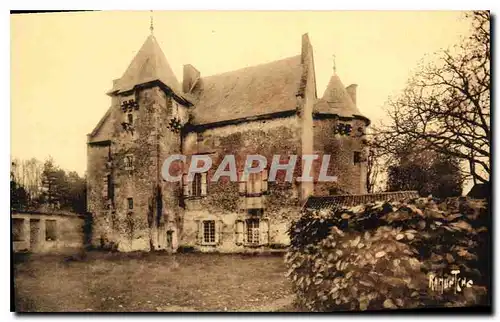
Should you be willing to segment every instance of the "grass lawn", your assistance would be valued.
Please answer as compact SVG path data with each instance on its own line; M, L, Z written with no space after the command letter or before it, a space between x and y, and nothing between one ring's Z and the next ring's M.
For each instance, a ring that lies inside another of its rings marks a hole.
M178 311L185 310L208 311L250 311L291 296L290 287L284 275L285 271L282 255L179 254L170 255L163 253L112 253L88 252L83 260L67 260L66 256L46 255L16 256L14 263L14 277L16 312L35 311L158 311Z

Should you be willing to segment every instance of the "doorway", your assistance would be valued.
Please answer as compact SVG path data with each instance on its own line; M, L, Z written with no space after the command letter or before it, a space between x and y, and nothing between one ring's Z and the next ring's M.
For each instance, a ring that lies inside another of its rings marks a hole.
M173 248L173 232L174 231L170 230L166 232L166 249L168 250L172 250Z

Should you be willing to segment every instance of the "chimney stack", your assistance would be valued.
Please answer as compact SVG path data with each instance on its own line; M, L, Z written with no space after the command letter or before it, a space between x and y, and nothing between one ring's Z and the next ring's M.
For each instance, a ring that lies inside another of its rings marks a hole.
M200 72L190 64L186 64L188 65L184 65L183 72L183 78L182 89L184 93L190 93L192 89L200 77Z
M355 106L357 105L356 102L357 85L358 86L357 84L352 84L345 88L348 93Z

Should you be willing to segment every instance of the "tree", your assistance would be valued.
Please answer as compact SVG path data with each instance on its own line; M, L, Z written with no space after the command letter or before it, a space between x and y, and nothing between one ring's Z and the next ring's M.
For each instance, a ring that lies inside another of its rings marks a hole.
M57 208L61 208L62 205L66 205L68 202L68 191L69 189L66 178L66 174L64 170L58 168L54 163L53 159L49 157L49 159L45 161L42 173L42 187L43 192L41 197L43 203L45 203L52 207Z
M471 22L472 28L471 36L453 48L442 52L436 64L426 64L411 78L407 87L399 98L389 101L387 110L390 122L377 129L383 143L380 148L390 151L408 145L414 145L419 141L424 141L426 147L440 154L449 156L466 163L468 167L466 173L476 182L488 182L490 174L490 141L491 137L490 124L490 15L488 11L475 11L466 15Z
M56 169L53 160L50 156L44 163L43 167L42 176L42 196L41 194L42 203L45 203L49 205L53 205L55 203L56 187L55 188L56 183L56 179L55 175Z
M378 141L378 137L372 133L368 133L368 138L367 142L368 146L367 161L366 184L366 189L368 193L373 193L377 190L383 190L382 179L386 157L385 151L379 148L380 144Z
M57 166L50 156L43 164L38 160L34 158L27 160L12 159L11 172L11 201L12 207L16 209L23 208L30 208L35 209L44 204L48 205L53 208L68 210L83 214L86 210L86 178L79 176L77 172L72 171L67 173L62 169Z
M76 172L73 171L68 173L67 178L68 193L67 198L67 203L64 205L71 208L75 212L80 213L84 213L86 210L86 179L79 176Z
M20 186L16 181L17 161L11 162L10 185L10 193L11 209L15 209L17 210L25 208L28 204L28 197L24 187Z
M412 146L408 146L404 149L397 151L397 161L388 167L387 189L390 191L407 190L417 190L421 196L431 195L435 197L442 198L461 195L463 179L460 169L460 165L456 157L434 151L430 149L423 151Z
M39 196L41 192L42 184L41 180L42 180L43 163L35 158L30 158L32 159L22 161L22 168L23 176L25 180L23 185L27 192L29 197L30 203L35 203Z

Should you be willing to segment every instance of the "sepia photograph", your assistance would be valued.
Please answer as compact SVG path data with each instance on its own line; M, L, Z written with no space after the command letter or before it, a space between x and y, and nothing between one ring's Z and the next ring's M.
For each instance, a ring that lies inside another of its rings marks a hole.
M264 312L269 313L338 312L348 313L459 312L492 313L492 232L490 82L492 13L488 10L456 11L223 11L124 10L114 11L10 12L10 222L11 312L122 312Z

